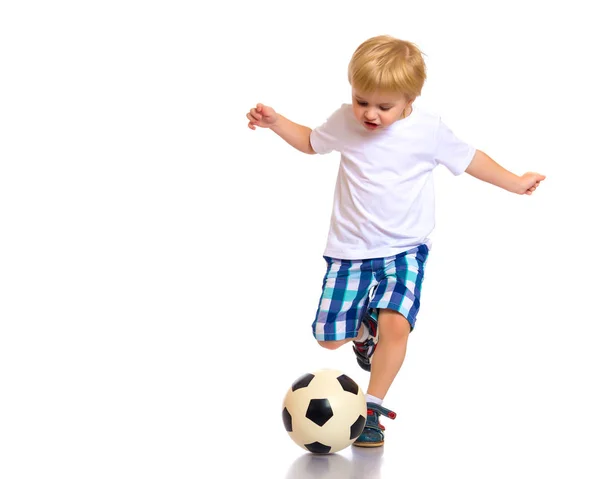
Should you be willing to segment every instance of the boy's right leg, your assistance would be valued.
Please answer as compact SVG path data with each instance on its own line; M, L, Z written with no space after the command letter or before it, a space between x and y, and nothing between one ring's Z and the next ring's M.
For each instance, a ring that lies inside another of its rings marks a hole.
M364 322L360 327L357 336L353 338L348 338L340 340L321 341L319 340L317 341L320 346L327 349L332 350L338 349L340 347L349 342L354 341L362 336L365 328Z
M369 293L374 284L372 269L370 263L357 260L340 260L326 257L327 269L323 283L322 292L315 318L312 325L314 337L322 347L329 349L336 349L345 344L358 338L362 339L365 328L361 321L363 317L369 298Z
M371 371L371 358L375 351L379 337L378 321L371 316L371 313L368 309L363 318L361 325L361 331L354 340L353 349L358 363L361 368L367 372ZM362 331L366 331L366 334L363 335Z

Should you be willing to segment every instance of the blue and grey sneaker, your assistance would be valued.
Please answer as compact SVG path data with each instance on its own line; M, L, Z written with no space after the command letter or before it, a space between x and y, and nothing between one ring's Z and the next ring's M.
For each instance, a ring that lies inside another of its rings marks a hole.
M368 331L369 335L365 341L361 342L353 341L353 349L359 366L366 371L371 371L371 358L377 345L378 339L378 328L377 321L372 318L368 313L363 320L363 323Z
M381 406L374 403L368 402L367 405L367 418L365 426L361 435L356 440L352 445L359 447L378 447L384 445L384 435L385 427L379 423L379 416L382 415L393 420L396 418L396 413Z

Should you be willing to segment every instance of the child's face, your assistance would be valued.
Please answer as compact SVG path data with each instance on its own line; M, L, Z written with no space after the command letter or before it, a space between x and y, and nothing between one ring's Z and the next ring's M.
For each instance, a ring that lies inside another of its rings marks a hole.
M353 103L353 111L356 118L366 130L372 131L385 128L404 117L410 115L412 100L408 100L404 94L396 93L365 93L354 88L352 89Z

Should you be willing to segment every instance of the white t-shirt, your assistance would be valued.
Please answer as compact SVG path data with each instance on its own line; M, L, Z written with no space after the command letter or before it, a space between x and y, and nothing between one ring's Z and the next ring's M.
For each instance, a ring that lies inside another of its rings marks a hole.
M456 137L437 115L422 110L414 104L412 114L379 131L367 131L354 117L352 105L344 104L328 118L326 122L312 131L310 140L315 153L326 154L335 150L342 153L335 190L330 227L324 255L340 259L368 259L395 255L422 244L430 245L429 235L434 228L435 213L433 169L441 163L454 174L459 175L468 167L476 150Z

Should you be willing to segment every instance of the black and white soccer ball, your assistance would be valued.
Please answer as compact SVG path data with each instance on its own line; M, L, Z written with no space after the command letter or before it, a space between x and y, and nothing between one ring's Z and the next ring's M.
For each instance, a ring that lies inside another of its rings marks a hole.
M282 418L286 430L293 441L305 450L318 454L334 453L351 445L361 434L365 426L367 414L366 400L361 389L355 381L340 371L331 369L324 369L306 374L296 380L287 392L283 402Z

